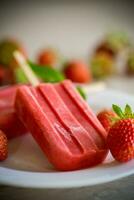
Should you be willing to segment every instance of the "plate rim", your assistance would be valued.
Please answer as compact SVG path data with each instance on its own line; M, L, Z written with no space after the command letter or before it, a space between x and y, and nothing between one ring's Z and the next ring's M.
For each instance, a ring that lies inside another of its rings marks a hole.
M49 177L50 179L50 174L60 175L61 174L65 176L65 174L78 174L78 172L84 171L88 172L88 170L92 170L90 168L86 169L68 172L56 172L48 173L50 172L45 172L45 174L41 172L33 172L23 171L5 168L0 166L2 173L8 177L8 179L3 178L3 176L0 176L0 184L3 185L13 186L17 187L26 188L42 188L51 189L75 188L81 187L92 186L103 184L110 182L112 182L131 175L134 174L134 168L131 169L124 173L119 173L118 175L114 176L104 176L104 178L102 179L96 178L90 182L88 178L86 179L82 179L78 181L66 180L61 180L57 183L58 182L53 182L52 180L48 183L45 182L46 175L48 176L49 173ZM117 168L121 166L128 165L130 163L134 164L133 160L129 162L124 164L119 164L116 166ZM26 181L27 175L30 175L30 179L32 176L32 180L30 181ZM17 181L12 181L13 175L15 174L17 175L13 176L18 178ZM40 175L40 183L36 180L38 175ZM12 176L9 176L9 172L10 174L12 171Z

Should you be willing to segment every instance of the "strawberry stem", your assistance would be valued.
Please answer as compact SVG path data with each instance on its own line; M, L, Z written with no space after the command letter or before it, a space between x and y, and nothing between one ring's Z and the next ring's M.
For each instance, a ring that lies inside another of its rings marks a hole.
M118 120L121 119L123 119L134 118L134 113L133 113L131 108L127 103L124 110L124 113L120 107L114 104L113 103L112 107L114 111L117 115L119 117Z
M119 106L118 106L114 104L113 103L112 107L115 113L122 119L124 118L124 114Z
M124 111L125 116L132 117L132 111L131 107L127 104Z

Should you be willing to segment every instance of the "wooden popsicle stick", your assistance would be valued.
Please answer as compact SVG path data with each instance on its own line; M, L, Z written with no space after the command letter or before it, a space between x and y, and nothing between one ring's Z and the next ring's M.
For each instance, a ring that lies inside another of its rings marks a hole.
M29 82L30 84L31 82L31 85L35 86L39 85L40 81L39 80L35 74L30 67L23 55L19 51L15 51L13 54L14 57L17 62L23 71Z

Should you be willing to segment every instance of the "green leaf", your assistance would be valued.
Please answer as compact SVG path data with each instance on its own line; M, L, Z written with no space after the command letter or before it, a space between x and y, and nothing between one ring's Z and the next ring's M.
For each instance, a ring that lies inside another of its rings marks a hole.
M112 107L115 113L116 113L122 120L125 116L120 107L116 105L113 104Z
M81 88L83 87L77 86L76 88L79 93L83 98L85 101L86 99L87 98L85 93L83 89Z
M117 118L117 120L122 119L129 119L129 118L133 119L134 117L134 113L133 113L131 108L127 103L124 110L124 113L119 106L113 104L112 106L114 111L117 115L119 118Z
M125 118L132 118L133 116L131 107L127 104L126 103L124 114L125 114Z
M35 64L30 61L28 61L28 62L32 69L38 77L44 81L45 82L59 82L65 79L63 74L57 70L52 68L48 66L43 66Z

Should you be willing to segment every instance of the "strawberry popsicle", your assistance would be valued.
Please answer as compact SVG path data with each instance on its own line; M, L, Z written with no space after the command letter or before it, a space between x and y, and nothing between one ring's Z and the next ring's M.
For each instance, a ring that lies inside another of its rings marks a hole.
M17 91L15 104L16 112L26 127L31 133L38 144L46 155L48 159L57 169L62 170L72 170L79 169L96 165L100 163L104 160L106 156L108 151L106 145L106 140L107 134L95 115L87 104L81 97L75 89L70 81L66 80L62 82L54 84L47 83L45 84L41 84L36 87L28 86L21 86Z
M5 109L7 109L7 110L12 108L13 110L14 98L15 100L16 91L18 87L19 86L14 85L16 86L9 86L1 87L0 92L0 111L3 112L4 112Z
M24 133L26 133L26 129L17 116L15 112L14 106L14 102L17 88L19 87L17 86L8 86L6 87L2 87L4 88L0 89L0 128L6 135L8 139L10 139L20 135Z

